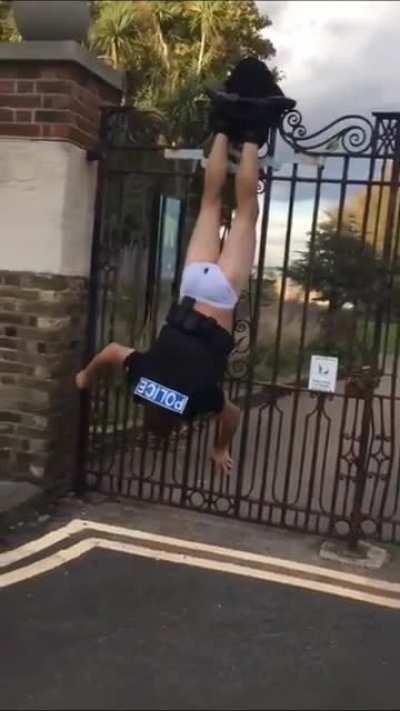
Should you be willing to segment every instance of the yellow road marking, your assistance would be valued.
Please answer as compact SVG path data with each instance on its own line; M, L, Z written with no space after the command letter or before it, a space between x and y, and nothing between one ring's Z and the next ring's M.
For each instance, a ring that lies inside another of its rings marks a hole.
M100 523L75 519L65 526L42 537L1 555L0 560L1 567L22 561L31 556L84 531L90 536L81 541L69 545L39 560L11 571L0 574L0 587L4 588L49 572L97 548L225 573L229 573L329 594L358 601L400 610L400 598L379 595L379 590L386 593L400 593L400 585L321 567L203 543ZM91 536L92 532L129 538L144 543L161 544L162 548L151 548L141 545ZM276 570L267 570L255 567L256 564L272 567ZM305 575L322 576L325 580L309 579ZM347 587L345 583L360 586L357 590ZM220 560L208 557L207 554L224 558ZM174 546L178 551L165 550L169 546ZM303 575L293 575L294 571ZM245 564L252 563L254 567Z
M0 588L4 588L51 571L97 548L138 556L159 561L185 565L217 572L233 574L269 582L277 583L324 593L394 609L400 609L400 599L390 598L371 594L365 591L359 591L332 584L282 574L258 569L233 563L192 556L180 553L148 548L139 545L97 538L88 538L65 549L36 562L0 576Z

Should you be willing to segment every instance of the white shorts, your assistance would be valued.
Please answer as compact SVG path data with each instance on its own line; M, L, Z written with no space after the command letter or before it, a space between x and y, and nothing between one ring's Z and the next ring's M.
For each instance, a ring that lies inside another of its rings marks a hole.
M239 300L239 296L218 264L210 262L193 262L185 267L182 276L180 291L180 300L186 296L220 309L233 310Z

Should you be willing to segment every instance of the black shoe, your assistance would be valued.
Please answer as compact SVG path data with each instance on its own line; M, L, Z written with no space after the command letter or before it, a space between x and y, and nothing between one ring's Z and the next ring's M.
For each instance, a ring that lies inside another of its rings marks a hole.
M213 104L213 114L229 127L229 124L240 124L254 128L260 127L272 127L278 125L283 114L287 111L295 107L296 103L295 101L282 95L280 96L276 95L267 97L254 98L249 96L242 96L217 89L208 89L207 92L211 99Z
M267 141L269 129L278 126L284 112L294 107L296 102L283 96L275 96L262 99L253 99L249 97L242 97L217 90L208 90L209 95L213 103L213 108L210 118L210 128L213 133L225 133L233 143L254 142L261 146Z
M283 113L291 109L296 105L295 101L286 97L276 83L271 73L263 62L251 57L239 62L221 89L208 89L207 92L211 99L213 107L214 123L218 121L225 126L224 132L233 142L243 142L251 137L252 141L261 146L266 142L269 129L279 125Z

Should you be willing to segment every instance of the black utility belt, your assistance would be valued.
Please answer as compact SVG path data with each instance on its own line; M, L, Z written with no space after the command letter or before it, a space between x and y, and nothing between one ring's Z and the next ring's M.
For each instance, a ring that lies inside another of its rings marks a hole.
M206 316L194 310L195 300L189 297L184 297L180 303L176 303L172 305L166 319L168 324L184 333L204 338L212 347L217 352L227 356L232 350L234 346L234 341L233 336L217 323L215 319Z

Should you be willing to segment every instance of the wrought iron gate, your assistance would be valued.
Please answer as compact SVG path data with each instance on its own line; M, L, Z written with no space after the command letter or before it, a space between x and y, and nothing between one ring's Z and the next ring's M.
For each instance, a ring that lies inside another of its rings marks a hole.
M200 421L158 449L142 427L142 409L133 402L121 376L99 381L87 401L83 474L86 485L122 495L273 525L350 538L354 543L361 535L389 541L400 540L400 401L399 394L400 306L398 276L400 224L399 175L400 141L400 114L376 113L371 119L346 115L318 131L308 132L298 111L291 111L269 142L260 188L260 217L257 265L239 305L235 329L236 345L226 378L227 392L242 408L241 426L232 447L236 468L229 478L216 474L206 454L214 435L212 422ZM105 113L102 141L101 186L99 190L93 259L89 352L95 351L113 339L145 348L154 338L178 285L185 245L191 226L200 170L196 162L166 159L162 147L155 145L147 122L131 109L120 109ZM307 378L311 354L333 355L339 358L339 378L335 394L309 391ZM229 237L229 214L221 238Z

